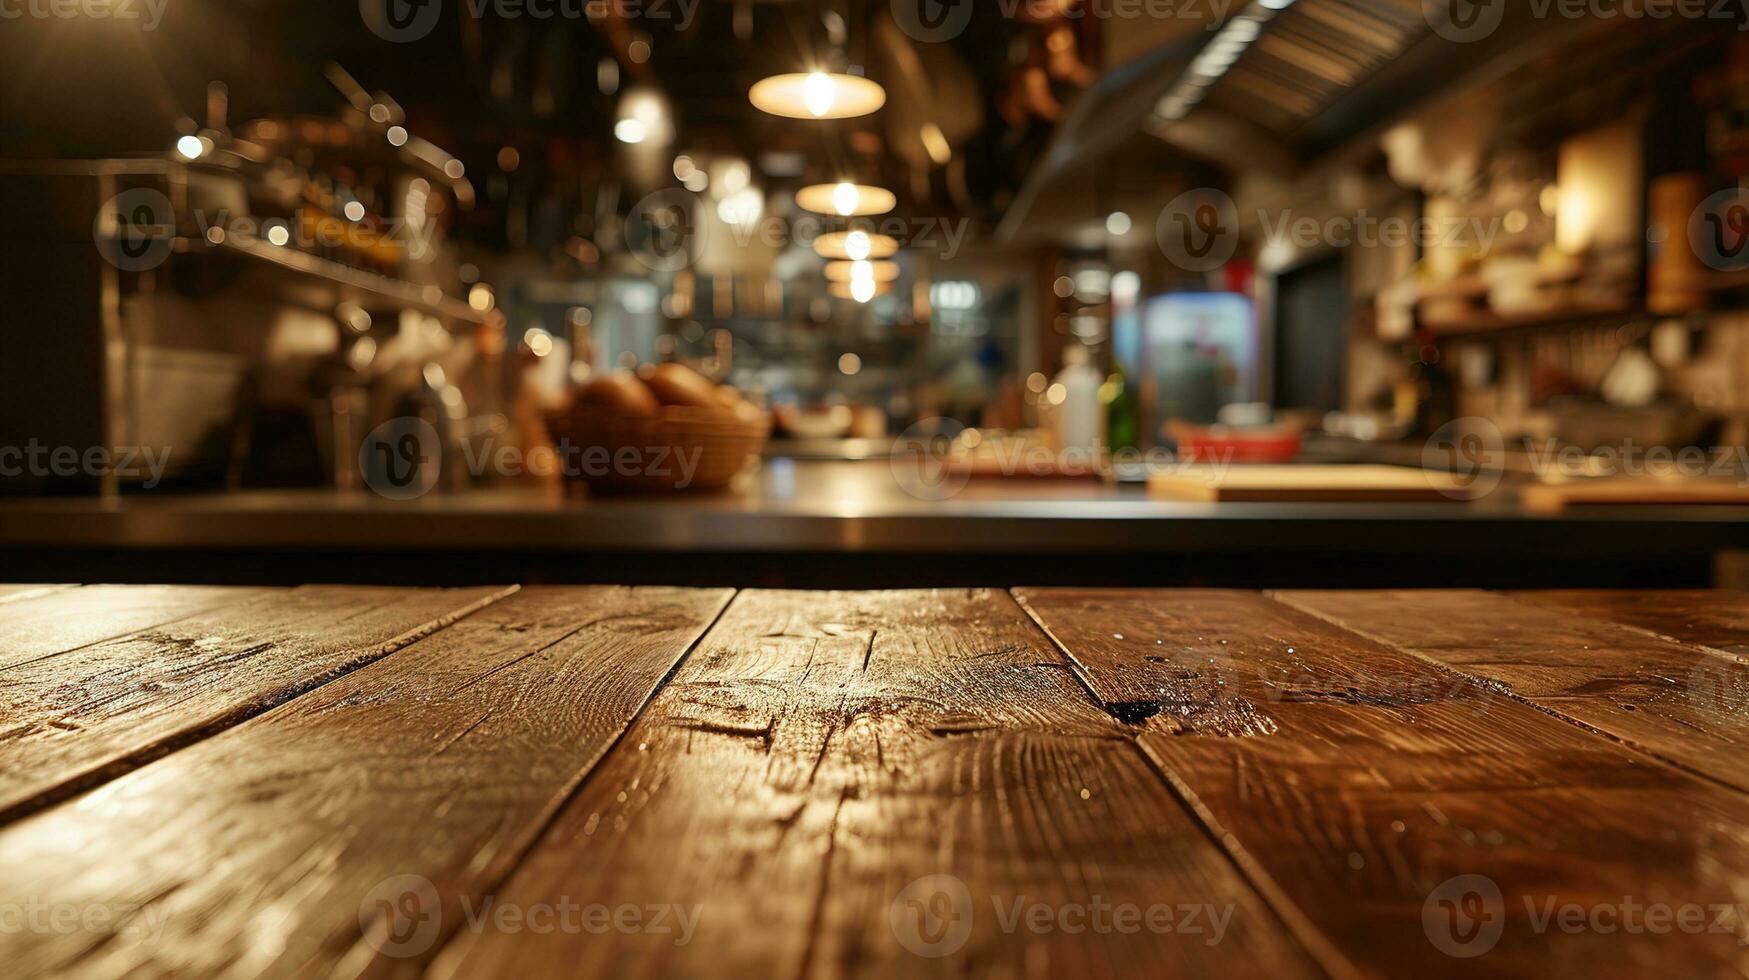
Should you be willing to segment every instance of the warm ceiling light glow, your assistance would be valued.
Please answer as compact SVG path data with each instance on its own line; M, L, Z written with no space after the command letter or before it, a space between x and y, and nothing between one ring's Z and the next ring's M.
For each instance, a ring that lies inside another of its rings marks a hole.
M347 202L343 207L343 212L346 218L354 222L359 222L363 220L366 214L365 206L360 202L355 200Z
M718 216L723 222L738 228L750 227L758 222L763 215L764 197L757 188L747 187L723 198L718 204L717 211Z
M858 354L848 352L840 356L838 363L840 372L846 376L856 376L860 371L863 364Z
M801 208L814 213L846 217L876 215L888 213L896 206L896 196L885 188L845 183L810 185L797 192L796 201Z
M892 291L892 284L875 282L868 280L859 280L855 282L836 282L828 284L830 295L840 299L847 299L865 303L870 301L873 297L887 294Z
M749 99L756 108L771 114L789 118L812 119L843 119L867 115L881 108L886 102L886 92L879 84L861 76L837 73L814 72L777 75L758 81L749 92Z
M554 342L550 333L543 329L536 328L529 331L524 340L530 351L538 358L544 358L551 354L554 348Z
M936 123L931 122L923 125L920 131L920 138L932 161L938 165L945 166L952 161L952 149L944 133Z
M889 258L898 252L898 241L886 235L876 234L861 230L822 234L815 239L814 246L816 253L823 258L857 260Z
M840 183L834 187L832 194L832 202L834 210L839 214L847 216L855 214L860 201L860 194L855 185L848 183Z
M660 91L648 86L639 86L626 90L619 103L614 130L615 137L628 145L648 144L653 147L667 146L674 136L668 100Z
M468 303L471 308L479 312L489 312L495 307L495 296L492 289L484 283L478 283L471 288L468 295Z
M634 145L641 143L645 140L648 134L648 129L645 123L641 120L633 118L619 120L615 125L614 132L617 139L624 143Z
M879 282L891 282L899 279L900 267L896 262L888 261L838 261L828 263L825 268L825 274L828 280L834 282L852 282L862 279Z
M1120 237L1128 234L1134 225L1128 213L1117 211L1108 216L1106 222L1106 228L1109 234Z
M205 145L199 137L194 135L186 135L179 138L175 144L177 152L187 160L197 160L205 153Z
M399 147L405 145L409 139L407 130L403 126L396 125L388 128L386 135L388 141L391 145Z
M815 72L808 75L803 83L803 99L805 106L812 115L818 118L824 118L830 111L834 101L834 86L829 76L821 72Z

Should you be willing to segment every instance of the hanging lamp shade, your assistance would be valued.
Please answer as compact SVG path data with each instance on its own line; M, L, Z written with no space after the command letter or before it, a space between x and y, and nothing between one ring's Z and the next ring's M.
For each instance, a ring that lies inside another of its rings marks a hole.
M890 212L896 205L896 197L891 191L881 187L844 182L833 184L818 184L804 187L797 192L796 199L798 206L813 213L846 217L878 215Z
M815 239L814 246L816 253L823 258L858 261L893 257L898 251L898 241L890 236L854 229L847 232L838 232L822 234Z
M854 300L860 303L867 303L877 296L884 295L893 292L893 284L863 280L856 282L834 282L829 284L829 292L833 297Z
M900 267L896 262L888 261L839 261L829 262L825 268L826 278L832 282L852 282L858 279L868 279L878 282L894 282L900 277Z
M749 90L749 99L756 108L777 116L800 119L842 119L864 116L879 110L886 103L886 91L880 84L861 76L839 73L813 72L774 75L758 82Z

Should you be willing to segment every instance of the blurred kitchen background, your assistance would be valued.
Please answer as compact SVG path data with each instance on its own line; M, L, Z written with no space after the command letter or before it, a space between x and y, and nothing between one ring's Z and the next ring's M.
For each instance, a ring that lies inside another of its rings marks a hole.
M6 0L0 26L0 220L6 243L0 446L109 447L114 465L19 465L0 476L0 537L18 556L8 575L125 575L147 553L163 577L273 577L271 555L299 554L287 576L420 578L436 554L471 562L477 573L587 577L609 555L618 577L781 580L863 555L859 579L985 582L999 573L1123 580L1237 581L1321 580L1339 555L1359 582L1724 581L1744 543L1741 447L1749 440L1749 211L1737 194L1749 162L1749 40L1742 11L1710 3L1586 6L1384 0L885 2L606 0L291 3L287 0ZM552 444L554 426L600 378L667 363L685 365L760 415L771 436L721 492L650 495L468 460ZM1467 492L1420 498L1176 498L1148 481L1183 460L1453 469ZM405 419L423 420L440 443L406 495L385 490L365 440ZM1629 485L1592 454L1626 445L1703 453L1705 473ZM908 487L889 457L914 445L951 447L948 482ZM1018 474L1000 447L1048 449L1050 462ZM118 464L137 447L172 449L161 471ZM1585 456L1551 469L1555 449Z

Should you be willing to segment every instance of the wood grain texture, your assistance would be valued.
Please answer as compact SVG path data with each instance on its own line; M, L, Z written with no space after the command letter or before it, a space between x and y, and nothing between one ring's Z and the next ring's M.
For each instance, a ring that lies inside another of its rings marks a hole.
M432 967L432 976L1080 976L1124 970L1159 975L1305 976L1316 971L1200 827L1149 770L1121 725L1087 699L1060 657L1003 592L743 593L495 898L503 910L591 905L627 916L623 925L536 934L490 922L462 932ZM1018 903L1074 918L1080 908L1164 905L1184 931L1095 932L1002 927ZM1215 906L1225 926L1177 912L1174 905ZM653 910L678 908L652 929Z
M55 591L78 587L70 584L0 584L0 604L37 597Z
M1267 894L1293 906L1286 919L1314 927L1357 970L1372 977L1634 975L1737 978L1749 968L1742 908L1749 896L1749 811L1739 793L1678 771L1504 695L1490 684L1382 645L1258 594L1204 591L1021 590L1028 607L1079 659L1151 663L1160 670L1163 700L1139 742ZM1269 725L1241 730L1193 723L1206 704L1238 700L1269 716ZM1543 913L1568 907L1617 909L1610 932L1584 927L1572 932ZM1671 912L1693 906L1709 923L1692 933L1663 920L1664 932L1646 931L1645 906L1663 903ZM1624 899L1638 904L1639 932L1621 928Z
M1472 590L1384 592L1281 592L1275 596L1281 601L1370 638L1459 671L1503 685L1502 689L1558 716L1607 733L1644 752L1749 792L1749 664L1559 608L1522 603L1507 596Z
M461 906L500 880L730 597L726 590L599 588L528 589L300 698L0 832L1 902L25 896L52 907L105 912L102 928L0 930L0 955L11 975L308 977L410 972L465 920ZM324 602L339 607L345 596L331 593Z
M508 593L504 588L429 590L313 586L281 592L251 603L247 601L0 669L0 821L7 820L133 768L163 752L219 731L408 644Z
M90 644L167 623L220 605L238 605L270 594L270 590L227 587L146 586L122 585L49 590L36 595L18 594L19 600L0 606L0 678L11 667L55 656Z
M1749 660L1749 593L1723 590L1657 590L1635 591L1558 590L1511 593L1522 601L1555 606L1640 629L1660 637L1719 651L1743 660Z

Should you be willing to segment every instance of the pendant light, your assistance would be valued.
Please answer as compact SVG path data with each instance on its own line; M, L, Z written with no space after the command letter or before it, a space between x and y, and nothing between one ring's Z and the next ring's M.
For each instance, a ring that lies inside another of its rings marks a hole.
M896 195L884 188L847 182L806 186L797 192L796 199L798 206L813 213L845 217L878 215L890 212L896 205Z
M880 84L858 75L817 71L809 73L792 73L775 75L758 81L749 91L749 99L756 108L777 116L799 119L843 119L864 116L879 110L886 103L886 92Z
M825 268L826 279L832 282L853 282L859 279L868 279L878 282L894 282L900 277L900 267L896 262L888 261L837 261L828 263Z
M853 282L834 282L829 284L829 294L837 298L854 300L860 303L868 303L877 296L892 293L893 284L875 282L871 280L858 280Z
M819 235L814 242L815 251L821 258L857 261L890 258L898 252L898 241L890 236L854 229L847 232L836 232Z

